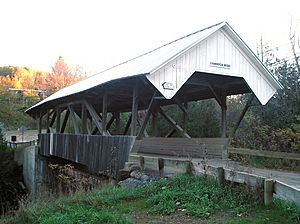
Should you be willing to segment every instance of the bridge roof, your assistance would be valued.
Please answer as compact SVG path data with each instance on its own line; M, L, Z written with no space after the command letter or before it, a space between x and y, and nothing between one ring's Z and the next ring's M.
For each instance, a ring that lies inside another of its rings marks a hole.
M209 73L213 74L244 78L250 88L255 94L263 105L270 99L277 89L281 88L281 85L261 62L244 42L226 22L221 22L175 40L148 52L126 61L60 90L26 110L26 112L32 116L42 108L50 103L61 102L72 96L84 93L97 87L98 88L114 81L123 81L132 77L143 76L167 99L171 99L191 76L196 72ZM200 61L205 59L205 63ZM165 85L170 86L165 89ZM229 56L226 52L230 52Z

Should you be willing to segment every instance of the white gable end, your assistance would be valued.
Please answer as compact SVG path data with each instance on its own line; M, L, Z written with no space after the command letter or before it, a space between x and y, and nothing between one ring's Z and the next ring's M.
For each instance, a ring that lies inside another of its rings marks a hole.
M148 80L160 91L165 98L170 99L174 96L195 71L230 76L243 77L253 92L262 104L266 104L276 91L276 90L267 79L264 74L265 71L260 71L259 68L252 63L252 59L248 57L230 37L223 28L221 28L199 43L189 49L157 70L147 75Z

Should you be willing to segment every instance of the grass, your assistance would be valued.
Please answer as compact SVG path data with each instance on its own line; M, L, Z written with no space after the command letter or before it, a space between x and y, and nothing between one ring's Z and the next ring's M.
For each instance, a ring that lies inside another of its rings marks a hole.
M1 219L0 223L37 223L50 224L61 223L65 224L72 223L145 223L149 221L157 220L157 223L183 222L194 223L230 223L234 224L241 223L300 223L300 210L295 206L284 203L282 201L276 200L272 208L262 206L258 195L243 186L236 185L220 187L212 180L205 178L182 175L169 180L162 180L139 189L127 189L110 186L101 190L96 189L86 193L82 192L68 197L64 197L57 199L52 198L27 205L13 216Z

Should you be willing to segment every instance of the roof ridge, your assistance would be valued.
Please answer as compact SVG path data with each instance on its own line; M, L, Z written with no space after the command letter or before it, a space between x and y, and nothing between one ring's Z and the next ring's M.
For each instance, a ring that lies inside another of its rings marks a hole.
M189 34L176 39L151 50L132 58L120 63L108 68L97 73L88 77L92 77L107 71L124 64L129 62L146 55L158 50L164 47L181 40L193 35L194 35L208 29L210 29L223 23L225 22L223 21L221 22L220 22L210 26L204 28Z

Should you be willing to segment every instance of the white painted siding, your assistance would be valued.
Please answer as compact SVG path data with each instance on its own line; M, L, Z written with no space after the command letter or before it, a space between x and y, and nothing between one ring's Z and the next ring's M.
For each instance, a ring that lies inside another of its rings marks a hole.
M249 86L262 104L266 104L276 91L276 90L269 82L259 70L235 43L223 29L219 29L219 30L200 42L200 43L188 50L156 71L146 76L149 80L167 99L171 99L182 86L189 78L196 71L229 76L243 77ZM175 86L173 90L164 89L162 85L166 82L171 83ZM225 64L225 67L212 65L211 63L218 63ZM226 67L226 65L230 65L230 67Z

